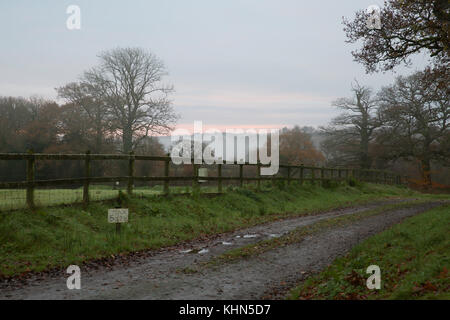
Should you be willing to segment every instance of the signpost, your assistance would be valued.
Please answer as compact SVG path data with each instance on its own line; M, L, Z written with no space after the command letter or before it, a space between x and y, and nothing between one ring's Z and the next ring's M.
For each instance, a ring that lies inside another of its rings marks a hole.
M121 227L121 223L125 223L128 222L128 214L129 212L127 208L118 208L116 209L108 209L108 222L111 223L115 223L116 225L116 232L120 234Z

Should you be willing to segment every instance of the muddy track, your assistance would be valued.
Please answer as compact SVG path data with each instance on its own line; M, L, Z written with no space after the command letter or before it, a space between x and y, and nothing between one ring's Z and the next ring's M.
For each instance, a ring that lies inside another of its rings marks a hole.
M237 248L266 239L280 236L297 228L310 225L322 220L340 216L354 214L373 209L385 204L400 202L405 200L391 200L352 208L331 211L315 215L285 219L221 235L213 240L203 241L194 241L174 250L163 251L151 256L131 262L128 266L118 266L96 270L85 270L81 267L81 290L68 290L66 286L67 275L54 276L47 279L35 279L20 288L5 288L0 291L0 299L255 299L279 297L291 286L305 278L312 272L319 271L359 242L368 237L383 230L407 217L420 213L442 204L439 200L407 208L397 209L359 220L343 227L337 227L306 237L303 241L269 251L250 258L243 259L214 268L201 268L196 272L190 273L191 267L219 255L232 248Z

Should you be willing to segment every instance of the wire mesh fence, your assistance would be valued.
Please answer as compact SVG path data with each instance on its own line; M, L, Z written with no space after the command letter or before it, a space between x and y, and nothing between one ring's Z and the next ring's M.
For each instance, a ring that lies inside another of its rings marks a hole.
M399 184L407 182L407 178L386 171L343 168L331 168L296 165L280 165L278 172L272 176L261 176L261 168L268 165L245 163L221 164L188 164L176 165L172 163L170 157L152 156L136 156L132 153L128 155L94 155L89 153L83 154L0 154L0 211L78 203L87 204L92 201L99 201L117 198L120 191L139 196L147 196L190 193L194 192L211 193L223 192L224 188L252 184L259 189L262 183L293 182L291 181L325 184L330 180L343 181L352 178L376 183ZM74 177L73 172L79 173Z

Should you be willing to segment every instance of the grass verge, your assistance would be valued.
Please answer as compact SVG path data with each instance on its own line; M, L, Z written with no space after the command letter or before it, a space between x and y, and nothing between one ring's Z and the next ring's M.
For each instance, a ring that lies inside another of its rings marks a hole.
M357 204L386 197L421 197L417 193L402 187L367 184L352 187L345 185L329 189L307 185L301 186L293 184L280 188L270 188L267 184L262 192L257 192L250 187L239 189L234 188L221 196L213 198L198 196L162 197L152 196L131 198L126 201L130 211L129 223L123 225L121 235L116 234L114 225L107 223L107 209L116 206L110 202L97 202L84 209L79 205L60 207L42 208L34 212L23 210L0 213L0 277L16 276L32 271L40 271L57 267L66 267L71 264L79 264L91 260L129 252L134 252L173 245L191 239L204 237L290 216L309 213Z
M450 205L445 205L410 218L386 231L371 237L355 247L345 256L337 259L326 269L320 273L310 277L298 287L292 290L289 296L290 299L446 299L450 299L450 279L448 271L450 264L449 250L450 246ZM366 286L366 280L369 276L366 272L366 268L370 265L379 265L381 272L381 290L369 290Z

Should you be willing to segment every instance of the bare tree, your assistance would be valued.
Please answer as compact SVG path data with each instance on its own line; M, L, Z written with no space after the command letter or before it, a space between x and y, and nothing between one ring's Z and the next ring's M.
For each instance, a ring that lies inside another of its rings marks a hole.
M335 164L351 164L358 165L362 168L370 168L372 161L369 152L369 144L374 138L374 131L380 127L381 123L379 115L377 111L377 102L374 98L370 88L362 86L357 81L352 87L353 97L349 98L340 98L333 102L333 106L345 111L332 120L330 126L322 129L325 139L322 143L322 147L329 158L331 156L334 160Z
M99 55L100 61L99 65L85 72L77 85L70 85L60 92L65 96L70 97L75 96L78 103L87 101L89 106L97 105L92 110L101 111L107 109L109 129L114 134L118 134L122 141L122 152L127 153L133 150L142 139L152 134L163 134L171 131L178 117L174 112L168 96L173 90L172 86L163 85L162 79L167 73L162 61L153 54L139 48L119 48L104 52ZM92 109L85 105L86 110ZM82 101L83 97L88 99ZM78 96L81 91L82 95Z
M385 123L376 141L383 147L383 154L385 158L396 159L418 159L421 163L423 178L427 184L431 184L431 164L433 160L449 165L450 153L450 91L447 86L440 85L449 82L448 75L434 70L427 69L406 77L398 77L393 85L383 88L379 95L381 110Z

